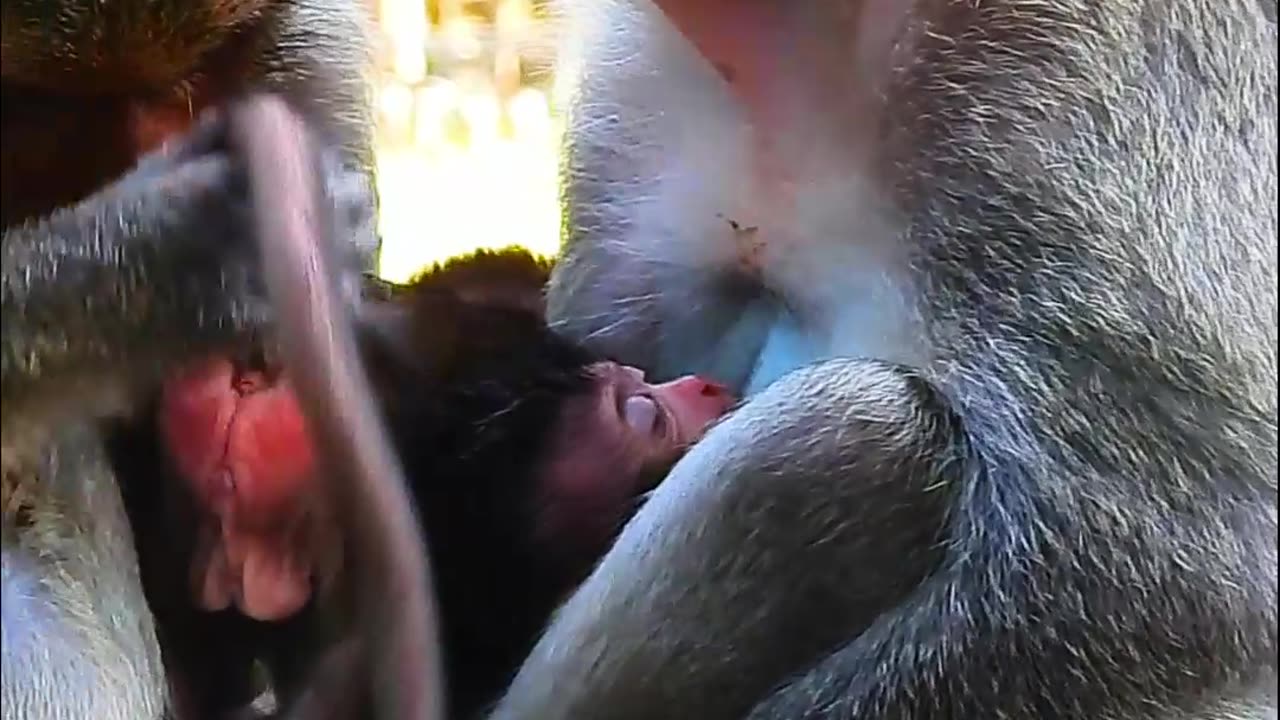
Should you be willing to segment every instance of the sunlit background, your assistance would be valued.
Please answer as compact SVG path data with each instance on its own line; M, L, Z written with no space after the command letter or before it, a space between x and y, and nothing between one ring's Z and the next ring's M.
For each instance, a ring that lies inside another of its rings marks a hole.
M522 245L538 253L554 254L559 241L559 214L556 177L560 127L555 99L564 95L558 91L553 25L545 19L544 3L537 0L369 0L378 22L377 155L383 246L380 273L390 280L403 281L425 265L477 248Z

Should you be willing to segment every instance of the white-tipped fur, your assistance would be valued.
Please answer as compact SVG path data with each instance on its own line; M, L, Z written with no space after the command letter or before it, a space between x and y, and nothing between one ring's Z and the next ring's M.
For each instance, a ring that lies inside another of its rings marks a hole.
M909 259L899 238L902 223L864 169L868 149L843 143L842 153L830 155L830 133L848 130L802 108L787 114L789 134L781 151L792 187L786 196L774 195L754 167L753 127L716 73L658 13L645 13L624 2L575 4L566 24L574 54L583 56L578 99L570 109L575 118L573 145L604 145L619 156L619 174L605 179L582 176L596 168L566 166L570 181L608 187L610 199L592 199L594 212L608 213L610 223L593 236L600 253L631 264L638 274L741 272L760 297L752 315L719 329L719 336L663 344L668 355L652 358L661 374L688 367L725 372L753 392L807 362L830 357L864 357L916 364L927 354L918 325L916 292L907 276ZM629 308L656 305L659 318L697 317L700 299L686 295L692 288L673 282L655 290L640 282L637 288L598 287L599 311L615 324L595 323L589 335L608 345L609 335L627 335ZM626 108L613 108L599 98L625 98ZM759 356L752 368L741 367L742 356ZM558 281L574 282L574 268L570 265ZM760 275L737 270L748 261ZM574 316L573 323L592 324L589 318ZM575 227L572 232L594 233L594 228ZM700 355L708 344L720 349ZM625 117L625 132L616 126Z
M1274 716L1276 655L1276 5L1216 0L830 0L743 0L732 19L778 43L730 50L724 78L649 0L575 1L567 14L578 77L564 170L567 244L548 293L548 313L567 334L660 376L706 372L752 395L677 465L537 645L495 714L499 720L696 718L770 720L1045 717L1057 720L1212 720ZM764 94L732 93L726 78L758 61L775 74Z

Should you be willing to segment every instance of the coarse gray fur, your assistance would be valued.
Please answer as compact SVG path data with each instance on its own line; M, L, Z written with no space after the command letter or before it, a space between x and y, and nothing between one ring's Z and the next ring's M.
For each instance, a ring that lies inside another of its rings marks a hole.
M721 76L648 0L580 1L568 16L578 80L568 129L566 249L549 292L550 315L571 337L663 376L710 372L751 393L748 402L682 461L551 625L492 716L504 720L1043 718L1079 720L1216 720L1276 717L1277 607L1277 84L1275 3L1238 0L925 0L896 6L901 28L858 28L861 2L743 2L744 15L769 6L793 52L768 56L786 71L792 95L776 99L774 134L791 186L763 183L751 165L760 137ZM759 260L742 271L744 241ZM879 35L882 53L858 54Z
M142 594L132 540L115 477L106 461L98 420L130 412L133 400L178 361L261 328L269 316L261 286L243 168L213 141L208 123L172 155L150 155L127 175L77 203L4 229L0 355L3 395L3 589L0 699L5 720L145 720L164 716L169 699L152 617ZM345 0L275 0L246 14L243 23L266 23L245 88L279 91L315 123L321 139L330 147L327 195L338 207L339 231L367 262L376 252L368 73L370 57L364 4ZM122 54L135 53L156 60L218 44L232 28L212 26L212 3L74 0L5 0L0 9L0 42L6 83L38 67L49 85L88 86Z

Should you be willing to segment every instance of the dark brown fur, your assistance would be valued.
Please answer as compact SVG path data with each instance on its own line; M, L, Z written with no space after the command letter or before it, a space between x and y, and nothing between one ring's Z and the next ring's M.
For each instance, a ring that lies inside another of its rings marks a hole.
M375 388L371 395L384 419L430 541L446 667L450 717L472 718L499 694L561 599L587 574L618 526L601 535L546 533L542 514L548 501L538 469L547 461L566 404L591 395L597 387L587 369L602 358L552 332L542 316L542 291L552 265L517 249L482 251L429 269L404 286L368 278L356 336ZM119 426L114 457L127 468L129 509L138 526L144 585L160 619L167 651L202 713L219 713L245 705L260 689L250 676L253 659L263 660L281 691L320 698L335 696L307 666L299 677L292 655L325 655L316 648L314 606L283 623L258 623L231 611L207 613L193 609L186 573L192 554L192 502L168 471L157 428L148 421ZM339 577L335 585L359 588L360 574ZM621 519L641 505L639 498L626 498Z

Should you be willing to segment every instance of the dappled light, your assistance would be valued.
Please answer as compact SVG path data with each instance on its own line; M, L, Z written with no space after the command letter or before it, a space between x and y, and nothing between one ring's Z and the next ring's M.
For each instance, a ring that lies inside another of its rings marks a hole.
M401 282L425 265L477 248L518 245L549 255L557 250L559 235L558 189L556 179L560 128L555 102L553 43L550 24L539 17L529 0L425 3L420 0L380 0L377 4L379 35L379 75L376 88L378 181L381 200L380 230L384 241L380 274Z

